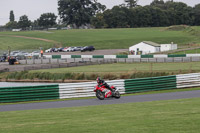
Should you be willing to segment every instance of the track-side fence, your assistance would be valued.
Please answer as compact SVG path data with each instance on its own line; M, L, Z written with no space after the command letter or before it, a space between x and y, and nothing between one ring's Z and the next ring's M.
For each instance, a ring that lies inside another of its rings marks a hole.
M94 82L88 82L86 83L77 83L63 84L59 84L59 89L60 99L69 98L82 97L86 97L95 96L95 92L93 91L95 86L98 83ZM113 85L119 89L121 94L124 94L125 92L124 84L124 80L114 80L112 81L108 81L106 82L110 85Z
M66 83L54 85L33 86L23 87L12 87L0 88L0 103L6 102L10 102L31 101L38 100L59 99L71 98L86 97L91 97L96 95L93 91L96 84L96 82L85 82L83 83ZM189 74L185 74L168 76L157 77L145 78L135 79L121 80L117 80L107 81L108 85L113 85L118 88L119 88L121 94L132 93L148 91L159 90L173 89L180 88L196 87L200 86L200 73L193 73Z
M59 99L59 86L57 85L42 85L40 86L34 86L16 87L10 87L0 88L0 103L3 102L16 102L29 101L42 100Z
M19 63L22 64L53 64L72 63L78 63L82 62L82 63L86 62L93 63L104 63L123 62L127 63L144 62L160 63L165 62L195 62L200 61L200 54L181 54L177 55L45 55L44 58L38 59L33 59L19 60Z

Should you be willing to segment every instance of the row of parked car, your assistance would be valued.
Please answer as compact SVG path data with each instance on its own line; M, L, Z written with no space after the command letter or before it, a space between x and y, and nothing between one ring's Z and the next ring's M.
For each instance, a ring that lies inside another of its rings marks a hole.
M34 51L30 53L29 52L21 51L12 51L10 54L10 56L27 56L25 57L39 56L40 54L40 52L38 51Z
M70 52L79 51L83 52L88 51L94 51L95 50L94 46L86 46L84 47L67 47L61 48L63 47L59 48L50 48L44 51L47 53L50 52Z

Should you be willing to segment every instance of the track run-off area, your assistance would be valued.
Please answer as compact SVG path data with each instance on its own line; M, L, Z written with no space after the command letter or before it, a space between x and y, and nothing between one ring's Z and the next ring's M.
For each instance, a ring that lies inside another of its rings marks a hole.
M103 100L99 100L96 98L80 100L69 100L63 101L47 102L43 102L18 104L14 104L0 105L0 112L11 111L30 110L42 109L59 108L71 107L90 106L102 105L117 104L129 103L140 102L148 102L153 101L168 100L183 99L192 98L196 98L200 97L200 90L195 90L193 91L174 92L167 93L151 94L141 95L123 96L119 99L116 99L112 98Z

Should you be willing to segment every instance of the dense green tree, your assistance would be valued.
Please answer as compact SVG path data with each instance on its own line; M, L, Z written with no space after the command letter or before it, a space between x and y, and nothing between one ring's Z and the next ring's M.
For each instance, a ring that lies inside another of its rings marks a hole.
M150 5L149 9L150 7L151 17L152 15L152 20L150 24L150 26L155 27L164 26L168 26L169 24L168 16L166 15L168 15L167 12L161 9L156 7L151 7Z
M200 4L197 5L193 8L182 2L175 2L172 0L170 0L166 2L163 1L165 0L153 0L153 1L150 5L142 7L143 6L138 6L134 8L126 8L128 7L123 5L112 7L114 8L104 11L101 17L101 20L103 20L104 24L102 24L108 28L115 28L120 27L118 28L133 27L157 27L161 26L178 25L184 24L187 25L200 25ZM100 22L102 21L97 21L99 19L95 18L96 22Z
M60 17L64 23L78 26L78 27L82 25L89 24L92 17L96 15L98 13L104 10L105 10L106 7L97 2L97 0L58 0L58 9Z
M21 29L25 30L31 26L31 22L28 18L28 16L24 15L22 16L21 16L18 22L19 28L23 28Z
M163 9L165 8L165 2L162 0L153 0L151 4L149 5Z
M187 4L180 2L175 2L169 1L165 3L166 9L169 13L168 14L170 15L169 18L170 23L171 21L170 25L174 25L187 24L189 25L192 24L192 8L188 6L187 5Z
M56 25L56 21L57 17L54 13L45 13L43 14L42 14L38 20L38 25L42 27L48 28L54 25Z
M10 13L10 19L9 17L10 21L10 22L14 22L15 20L14 12L11 10Z
M18 28L18 23L15 21L12 21L8 22L5 26L5 27L10 29L14 29Z
M194 21L195 26L196 25L200 25L200 4L197 4L194 8L194 19L195 17Z
M132 8L137 6L137 4L138 0L124 0L127 5L128 8Z
M39 25L39 24L38 20L34 20L31 24L31 26L36 27L40 26Z
M35 19L32 23L31 21L31 27L30 25L31 30L39 30L40 28L39 24L38 23L38 18L36 21Z
M135 12L137 17L137 19L135 24L139 27L149 27L151 24L152 20L151 11L149 7L150 6L144 6L146 7L141 7L135 8Z
M130 27L133 27L131 28L135 27L139 27L138 22L137 8L141 8L140 7L136 7L136 8L129 9L129 17L130 17L129 21Z
M191 7L187 6L187 4L180 2L173 2L173 0L167 1L166 3L162 0L154 0L150 5L150 6L155 7L162 9L162 11L165 11L165 13L170 23L168 24L172 25L176 25L185 24L191 25L193 24L192 9Z
M91 19L91 24L96 28L104 28L108 27L105 22L104 15L103 13L98 13L96 16Z
M129 20L129 9L125 7L116 6L114 7L110 10L106 10L103 14L104 14L104 18L108 28L125 28L130 27Z

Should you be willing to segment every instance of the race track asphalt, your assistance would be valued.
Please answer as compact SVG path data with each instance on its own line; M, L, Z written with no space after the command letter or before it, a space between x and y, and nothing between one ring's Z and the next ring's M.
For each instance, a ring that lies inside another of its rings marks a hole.
M54 102L43 102L35 103L19 104L1 105L0 106L0 112L11 111L30 110L40 109L59 108L71 107L90 106L100 105L117 104L129 103L138 102L145 102L152 101L169 100L180 99L195 98L200 97L200 90L195 90L197 91L186 91L182 92L164 93L155 94L139 95L127 96L123 96L119 99L110 98L110 99L101 100L95 99L77 100L58 101Z

